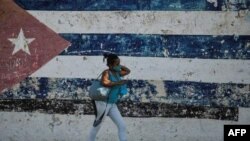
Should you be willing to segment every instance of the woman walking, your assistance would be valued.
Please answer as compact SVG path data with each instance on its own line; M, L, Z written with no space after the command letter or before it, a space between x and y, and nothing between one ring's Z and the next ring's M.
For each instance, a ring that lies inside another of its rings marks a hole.
M93 101L95 112L95 116L96 118L93 125L92 129L91 129L88 137L88 141L95 141L96 136L101 127L101 124L104 120L106 116L109 116L111 119L116 125L118 129L118 133L119 139L121 141L127 141L126 128L125 122L124 121L117 106L117 102L121 91L121 86L125 84L126 84L126 80L121 80L121 77L129 74L130 70L126 67L122 65L120 65L120 61L119 57L115 54L104 54L104 59L107 59L107 63L108 69L104 70L102 74L101 82L103 86L111 88L108 97L109 98L105 101Z

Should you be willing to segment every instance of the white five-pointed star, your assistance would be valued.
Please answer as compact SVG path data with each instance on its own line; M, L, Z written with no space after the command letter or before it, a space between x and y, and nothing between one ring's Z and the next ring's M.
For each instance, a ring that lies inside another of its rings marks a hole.
M24 34L22 29L21 29L17 38L9 38L8 40L12 42L15 46L13 53L12 51L12 55L13 55L19 51L20 50L22 50L30 55L31 55L29 49L28 44L29 44L34 40L36 39L34 38L25 38Z

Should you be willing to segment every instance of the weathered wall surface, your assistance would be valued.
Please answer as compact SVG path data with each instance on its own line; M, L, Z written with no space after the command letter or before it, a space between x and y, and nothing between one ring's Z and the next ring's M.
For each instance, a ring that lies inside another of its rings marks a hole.
M50 1L14 0L18 5L72 44L48 62L28 77L1 92L0 99L0 131L0 140L50 140L84 140L93 121L93 108L88 95L88 90L91 83L106 66L102 59L102 53L115 53L121 56L121 62L132 70L131 74L124 79L129 79L128 86L129 94L122 99L118 106L127 123L130 140L219 140L223 140L223 124L250 124L250 41L250 0L198 0L194 1L184 0L149 0L145 1L119 0L110 2L104 1ZM100 134L99 140L117 140L116 129L108 118ZM10 63L0 60L3 67L20 65L20 58L16 57L18 61ZM17 38L20 29L13 29L12 39ZM14 59L16 54L27 54L27 50L21 50L12 54ZM24 36L32 38L27 29L23 28ZM4 81L4 72L0 70L1 81ZM11 44L9 37L5 37L10 43L0 47L4 47ZM0 9L0 16L7 13ZM33 48L31 43L28 48Z

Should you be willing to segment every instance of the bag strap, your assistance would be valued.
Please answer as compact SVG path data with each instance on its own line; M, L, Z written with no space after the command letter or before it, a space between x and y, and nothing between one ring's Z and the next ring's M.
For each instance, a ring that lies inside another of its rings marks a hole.
M106 112L107 106L106 104L106 107L103 113L100 118L94 121L93 126L95 127L99 125L101 123L104 116ZM96 117L97 119L97 116Z
M97 80L102 76L102 72L98 75Z
M94 127L98 126L102 121L103 118L106 112L107 107L109 98L110 91L107 95L107 97L106 106L104 111L100 118L96 120L96 118L93 124ZM101 72L100 74L97 78L98 80L99 78L102 74ZM96 106L95 104L94 106ZM110 72L110 71L109 70L109 72ZM96 117L97 119L97 116Z
M94 127L98 126L102 122L102 120L106 112L106 110L108 105L109 94L110 92L109 92L107 96L106 106L105 109L103 113L99 119L95 119L95 120L93 124ZM97 114L96 114L96 118L97 118ZM95 107L96 105L94 104ZM96 107L95 108L96 108ZM96 109L97 110L97 109Z

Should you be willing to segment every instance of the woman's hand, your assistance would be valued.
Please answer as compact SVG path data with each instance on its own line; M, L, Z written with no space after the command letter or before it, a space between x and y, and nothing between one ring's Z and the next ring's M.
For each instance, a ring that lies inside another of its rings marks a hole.
M123 76L128 75L130 72L130 68L129 70L126 66L120 65L121 67L120 75Z
M118 84L116 85L122 85L127 83L129 81L125 80L121 80L117 82L114 82Z
M114 86L123 85L127 83L127 80L119 80L121 81L113 82L110 81L109 85L105 85L110 87Z

